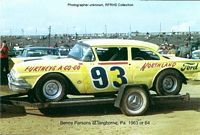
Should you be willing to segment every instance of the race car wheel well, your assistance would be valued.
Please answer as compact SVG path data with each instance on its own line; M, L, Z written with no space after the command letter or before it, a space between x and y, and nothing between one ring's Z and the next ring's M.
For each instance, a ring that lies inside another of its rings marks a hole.
M55 72L51 72L53 73L48 73L43 75L39 80L43 78L43 77L47 75L52 74L57 75L55 74L61 75L64 79L65 77L65 83L68 85L67 94L75 94L79 95L80 93L71 81L68 77L61 73Z
M29 94L33 94L35 99L35 101L43 102L58 101L63 100L66 96L66 95L71 93L70 90L74 87L70 80L64 75L60 73L54 72L45 74L39 79L34 87L33 92Z
M158 73L155 78L153 84L153 88L155 88L155 84L157 79L161 73L167 70L171 70L175 71L180 74L180 78L181 78L183 83L186 84L187 84L187 80L185 76L178 70L173 68L168 68L166 69L165 69Z
M158 73L154 80L152 89L155 90L158 95L177 95L180 91L182 87L182 83L183 83L187 84L187 80L183 74L179 71L176 69L170 68L162 70L159 74Z

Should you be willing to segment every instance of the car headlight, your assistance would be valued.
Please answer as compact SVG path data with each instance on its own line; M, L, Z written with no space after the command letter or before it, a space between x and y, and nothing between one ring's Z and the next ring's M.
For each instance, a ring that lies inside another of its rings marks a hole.
M21 78L14 78L14 82L16 83L23 84L23 83L27 83L25 79Z

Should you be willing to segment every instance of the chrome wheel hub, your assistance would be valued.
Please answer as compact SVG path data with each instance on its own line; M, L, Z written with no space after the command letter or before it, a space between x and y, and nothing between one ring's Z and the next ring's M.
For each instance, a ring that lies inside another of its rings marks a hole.
M141 95L137 93L132 93L132 94L128 96L127 101L128 108L130 108L130 109L135 111L141 108L143 104L143 100Z
M43 89L43 92L44 96L48 99L55 99L60 96L60 95L62 92L62 86L60 82L56 80L51 80L47 81L44 85L42 91Z
M177 83L178 83L176 78L173 76L168 76L164 78L163 83L163 87L164 91L168 92L172 92L176 90L175 89L177 88Z

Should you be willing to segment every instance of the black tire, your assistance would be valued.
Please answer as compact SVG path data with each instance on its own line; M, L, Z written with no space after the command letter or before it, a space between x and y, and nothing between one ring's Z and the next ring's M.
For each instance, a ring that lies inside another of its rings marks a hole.
M28 98L29 102L33 103L37 102L36 98L35 97L34 91L31 90L28 94Z
M162 72L161 72L157 78L156 80L155 87L156 93L159 95L175 95L179 94L180 91L182 87L182 79L180 73L176 72L178 71L172 70L166 70Z
M122 98L120 106L120 110L126 115L131 116L135 116L144 114L147 110L149 106L149 98L148 94L143 88L137 87L130 87L132 88L128 88L125 92Z
M61 75L59 74L51 73L46 75L39 80L34 89L34 94L37 101L42 102L53 102L62 100L66 95L67 87L67 82L65 78Z

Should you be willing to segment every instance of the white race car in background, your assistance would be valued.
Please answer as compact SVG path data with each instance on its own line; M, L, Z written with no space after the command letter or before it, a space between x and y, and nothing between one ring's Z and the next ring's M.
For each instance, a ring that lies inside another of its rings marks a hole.
M192 52L192 59L200 59L200 50L196 50Z

